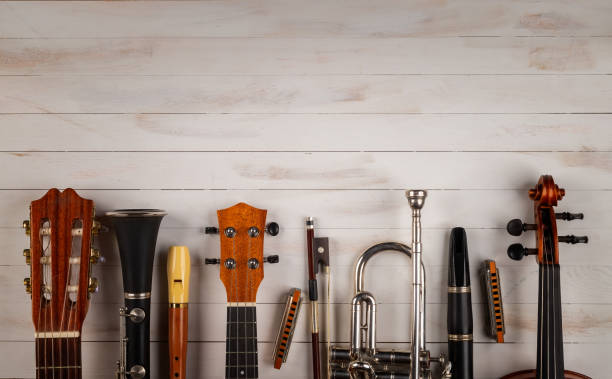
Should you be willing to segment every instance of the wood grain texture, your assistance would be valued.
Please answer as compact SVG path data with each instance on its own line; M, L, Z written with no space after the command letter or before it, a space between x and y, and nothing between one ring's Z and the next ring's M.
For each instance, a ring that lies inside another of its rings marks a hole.
M0 85L4 90L0 95L0 113L273 113L410 113L608 113L609 99L612 95L612 76L544 76L522 75L503 76L487 75L425 75L374 76L370 75L322 76L193 76L180 74L176 76L0 76Z
M0 150L18 152L37 151L277 151L526 151L612 151L612 114L475 115L375 114L276 114L272 115L250 114L113 114L0 114ZM299 130L300 138L296 138L292 130ZM350 132L344 127L337 125L350 125Z
M203 236L203 227L217 224L215 210L243 200L269 210L268 219L282 225L280 235L266 240L265 255L279 253L281 264L268 266L258 297L261 378L310 378L307 312L301 315L289 359L280 371L272 369L272 344L288 287L307 287L302 218L313 215L330 242L333 275L331 299L332 340L347 344L354 259L367 247L380 241L410 241L410 214L402 190L413 187L428 187L430 198L423 214L424 257L428 276L428 338L433 355L446 350L446 265L449 228L460 225L467 228L473 277L481 260L492 257L500 265L509 343L498 346L482 334L482 300L474 296L476 378L498 378L507 372L535 366L537 268L531 261L511 262L504 251L512 241L532 247L532 234L516 239L504 232L509 218L531 219L532 210L523 195L540 174L549 173L569 191L560 210L585 212L585 220L559 224L559 234L589 234L587 246L561 246L565 367L598 378L606 376L610 350L612 265L610 153L612 149L611 4L606 0L580 2L516 0L511 2L392 0L374 4L366 0L313 1L307 5L293 0L213 2L0 2L0 192L0 310L0 377L33 378L33 342L28 300L20 281L28 272L20 251L29 244L18 225L28 217L27 204L51 187L75 186L83 196L96 200L98 214L117 208L161 207L170 211L160 231L153 287L152 338L153 378L168 376L167 291L164 262L169 246L180 244L191 248L193 269L187 377L223 378L225 294L215 268L203 266L203 258L218 256L219 238ZM84 325L83 348L84 378L113 377L118 345L117 306L123 302L118 252L110 234L97 239L108 262L93 269L102 286ZM408 335L409 261L391 254L372 261L365 282L380 303L378 334L383 347L407 348ZM473 279L475 294L480 283Z
M275 38L271 39L235 38L139 38L105 39L94 38L62 39L0 39L0 74L7 75L40 74L79 75L105 74L118 75L231 75L235 74L284 75L435 74L504 74L610 74L612 55L609 48L611 38L561 37L524 38L510 37L404 38L371 38Z
M366 0L352 1L346 0L330 2L319 0L310 2L308 8L298 1L250 1L242 0L228 4L222 1L184 2L159 1L153 8L146 2L111 3L99 2L2 2L0 10L0 36L7 38L37 38L41 37L64 38L86 37L99 38L138 37L305 37L326 38L330 36L360 37L539 36L608 36L612 34L608 16L611 10L609 1L603 0L591 0L581 6L568 0L554 2L525 0L500 3L466 0L452 2L419 0L407 1L393 0L374 5Z
M450 190L460 189L479 190L521 189L530 186L529 178L539 177L543 166L547 172L557 175L568 191L593 189L608 190L612 188L612 152L528 153L498 152L479 153L469 152L364 152L282 152L242 152L229 154L221 152L193 152L171 153L166 152L114 153L63 153L29 152L25 153L0 153L0 163L5 169L5 174L0 179L0 189L42 189L55 185L58 175L73 187L83 189L174 189L178 190L209 189L277 190L281 189L304 190L358 189L362 190L399 189L413 187ZM158 176L163 172L164 181Z

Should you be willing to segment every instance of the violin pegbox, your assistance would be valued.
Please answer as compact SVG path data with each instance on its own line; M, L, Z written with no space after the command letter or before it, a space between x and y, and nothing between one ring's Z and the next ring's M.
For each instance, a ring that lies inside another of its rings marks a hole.
M517 243L509 246L507 252L508 256L514 260L521 260L524 256L531 255L537 255L539 263L554 263L558 264L558 242L574 244L579 243L588 243L588 237L571 235L561 236L557 236L557 229L556 220L570 221L575 220L582 220L585 216L581 213L575 213L563 212L555 214L553 207L565 196L565 190L554 183L552 176L548 175L542 175L539 180L535 188L528 190L529 198L534 201L534 209L535 223L531 224L525 223L519 219L513 219L509 221L506 228L509 234L515 236L519 236L526 231L536 231L536 236L537 248L526 248L521 244ZM553 247L548 245L553 244L554 249L545 249L545 241L548 247ZM552 255L548 251L552 250Z

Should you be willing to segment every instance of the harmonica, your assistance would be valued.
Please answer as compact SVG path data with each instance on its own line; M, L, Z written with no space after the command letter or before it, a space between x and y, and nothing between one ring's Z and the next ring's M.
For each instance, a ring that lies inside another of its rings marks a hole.
M289 292L279 330L275 344L275 348L273 356L274 364L274 368L280 369L282 364L286 361L294 332L302 300L301 294L301 290L297 288L292 288Z
M500 343L504 342L505 327L500 279L500 274L494 260L485 260L482 265L481 272L486 309L486 323L485 328L486 334Z

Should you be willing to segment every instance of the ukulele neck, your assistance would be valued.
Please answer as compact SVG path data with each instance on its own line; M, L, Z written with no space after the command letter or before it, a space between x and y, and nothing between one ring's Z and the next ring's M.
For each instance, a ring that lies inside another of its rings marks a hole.
M82 379L81 360L81 339L77 332L50 332L36 338L35 342L36 346L36 379L67 378ZM63 337L62 334L77 334L77 336Z
M229 303L227 309L227 326L226 349L226 378L245 378L254 379L258 378L257 334L256 311L255 303Z

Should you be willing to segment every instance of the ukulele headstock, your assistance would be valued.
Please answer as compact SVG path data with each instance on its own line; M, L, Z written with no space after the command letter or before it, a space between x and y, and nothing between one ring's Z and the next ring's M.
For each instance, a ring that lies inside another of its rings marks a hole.
M528 190L529 198L534 201L534 224L527 224L518 219L511 220L507 225L507 230L511 235L518 236L524 231L532 230L536 231L536 248L526 248L519 244L511 244L508 249L508 254L511 259L518 260L522 259L525 255L537 255L537 262L540 264L559 264L558 242L575 244L576 243L588 243L588 237L571 235L565 236L558 236L556 219L569 221L577 219L583 219L583 213L570 213L566 212L555 214L554 208L565 195L565 190L556 185L551 175L541 175L535 188Z
M80 332L88 308L90 293L97 291L98 283L96 278L91 277L91 266L101 259L99 251L92 248L92 234L98 233L101 227L94 219L94 204L92 200L81 198L74 190L69 188L61 192L53 187L41 198L32 202L30 206L30 220L24 221L23 226L30 239L30 249L23 250L26 262L30 267L30 277L25 279L26 292L31 293L32 303L32 318L37 333L54 332Z
M205 264L220 264L220 277L226 289L228 302L252 303L256 302L256 293L264 275L263 270L263 262L278 263L278 256L263 257L264 231L273 236L278 234L279 228L277 223L266 224L266 210L258 209L242 202L229 208L217 211L219 227L206 227L206 234L220 234L220 259L206 259Z

